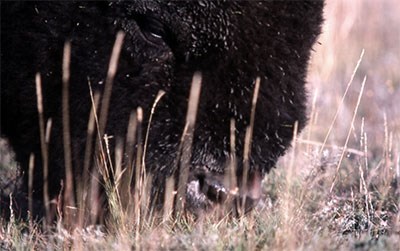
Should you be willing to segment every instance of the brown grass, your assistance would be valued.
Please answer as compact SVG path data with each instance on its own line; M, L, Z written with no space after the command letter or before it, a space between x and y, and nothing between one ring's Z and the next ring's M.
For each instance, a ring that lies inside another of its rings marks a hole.
M337 0L327 2L323 32L313 54L309 70L310 118L309 125L295 141L287 155L279 161L276 168L264 179L264 197L257 209L248 216L236 218L221 218L211 214L197 221L190 217L172 218L166 213L160 221L146 214L138 214L140 207L129 212L121 210L118 196L110 196L110 205L114 203L113 217L108 223L109 229L97 225L66 231L61 221L57 227L42 232L39 226L10 219L0 223L0 249L39 249L106 250L114 249L127 250L134 248L138 250L300 250L397 250L400 240L400 108L397 101L400 97L400 35L398 31L400 7L396 0ZM0 149L1 174L11 178L15 177L10 169L16 167L8 153ZM134 114L132 124L139 123ZM109 193L117 193L117 189L111 189Z

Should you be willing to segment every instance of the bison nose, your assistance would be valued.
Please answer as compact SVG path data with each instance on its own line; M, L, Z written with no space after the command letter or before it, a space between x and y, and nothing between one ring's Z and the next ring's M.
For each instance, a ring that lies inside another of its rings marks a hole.
M195 203L190 203L192 207L196 203L196 209L200 207L204 209L209 209L216 205L222 205L227 207L229 211L237 215L242 215L250 211L257 205L261 197L261 188L262 176L259 171L252 171L245 177L239 175L237 178L239 186L232 186L232 184L226 184L227 179L224 175L210 172L205 169L197 169L192 177L194 179L189 183L190 185L197 184L195 190L190 192L189 200Z
M221 181L219 176L216 177L208 175L198 175L198 178L201 191L210 201L221 204L225 202L228 198L229 192Z

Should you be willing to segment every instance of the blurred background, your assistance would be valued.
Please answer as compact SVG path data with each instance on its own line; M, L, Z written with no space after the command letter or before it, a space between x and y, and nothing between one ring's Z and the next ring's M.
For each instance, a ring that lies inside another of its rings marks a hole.
M267 213L275 212L282 213L283 223L275 236L277 250L287 249L291 250L312 248L319 250L339 248L345 250L369 250L373 246L383 245L378 250L397 250L400 239L400 69L400 5L398 0L327 0L325 8L325 23L309 65L308 83L309 103L309 123L293 144L292 149L279 161L275 170L265 178ZM370 242L375 238L376 242Z
M362 80L366 77L365 87L355 120L353 131L356 135L360 135L362 120L364 120L364 131L367 135L370 154L376 155L389 143L399 149L400 117L400 3L396 0L336 0L334 1L326 1L325 18L322 35L320 37L311 61L308 80L309 86L311 122L311 140L323 141L343 98L344 100L331 134L328 140L329 144L343 145L346 138L361 88ZM344 98L345 91L358 62L364 49L364 54L346 95ZM359 146L359 137L350 137L349 146L354 147Z

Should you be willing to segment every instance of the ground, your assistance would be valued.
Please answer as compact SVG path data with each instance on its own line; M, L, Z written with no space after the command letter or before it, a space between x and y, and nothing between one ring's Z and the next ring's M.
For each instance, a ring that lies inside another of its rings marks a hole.
M142 216L140 226L132 224L132 220L114 221L114 228L106 230L98 225L70 232L65 230L62 225L46 234L41 233L32 226L29 233L20 231L24 223L13 222L0 224L0 248L21 249L28 247L60 249L69 247L101 250L130 248L156 250L162 249L201 250L397 250L400 239L400 165L400 107L397 102L400 95L400 37L398 31L400 7L396 0L356 0L352 1L339 0L327 2L323 32L313 54L308 76L310 121L308 126L297 139L290 152L277 164L277 168L267 176L263 183L265 195L263 201L253 213L242 218L219 218L214 215L195 221L191 217L161 223ZM2 151L1 173L6 172L13 165Z

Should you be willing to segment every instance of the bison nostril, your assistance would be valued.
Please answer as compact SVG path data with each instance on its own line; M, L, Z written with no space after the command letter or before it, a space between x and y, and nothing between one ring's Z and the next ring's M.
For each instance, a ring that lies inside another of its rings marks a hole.
M213 181L210 185L206 182L202 189L203 192L207 197L210 200L217 203L222 203L226 201L228 194L227 190L222 184Z
M187 205L190 211L196 214L203 210L207 210L213 208L215 204L222 204L227 200L229 191L224 185L222 181L224 176L220 174L210 172L207 168L197 167L191 172L188 184L187 183L186 199Z
M213 175L207 175L207 173L201 172L196 174L196 178L198 179L199 185L199 190L211 201L217 203L222 203L226 200L228 192L224 185L218 179L218 177L214 177Z
M223 203L227 199L229 191L225 186L223 182L224 178L223 174L214 173L209 171L206 167L199 167L194 170L192 174L194 179L198 182L198 187L199 191L198 192L204 195L210 202L217 203Z

